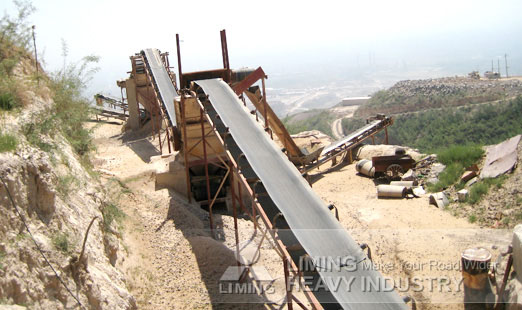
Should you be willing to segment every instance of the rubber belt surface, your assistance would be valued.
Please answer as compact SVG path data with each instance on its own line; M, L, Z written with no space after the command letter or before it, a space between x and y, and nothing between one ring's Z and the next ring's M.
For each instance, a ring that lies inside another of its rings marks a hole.
M322 152L322 154L325 154L333 150L342 145L347 143L353 139L367 131L372 128L376 126L381 122L380 120L376 120L367 125L353 133L339 140L334 142L325 148Z
M349 266L334 265L333 269L315 262L320 275L339 303L346 309L406 309L406 306L393 288L383 291L368 290L367 286L370 281L384 283L384 279L367 258L359 246L333 216L323 202L314 192L296 168L242 106L243 104L229 86L220 79L196 81L208 96L211 103L254 170L262 182L271 198L283 214L293 232L305 250L312 258L329 257L336 261L340 259Z
M149 66L151 71L152 77L159 91L159 95L167 113L172 126L176 127L176 118L174 104L174 99L177 95L177 93L168 73L167 73L166 69L161 60L159 52L157 49L144 49L144 55Z

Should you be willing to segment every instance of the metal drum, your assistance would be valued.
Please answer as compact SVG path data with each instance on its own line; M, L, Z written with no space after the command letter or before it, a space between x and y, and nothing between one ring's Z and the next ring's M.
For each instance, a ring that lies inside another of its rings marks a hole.
M375 175L375 169L373 166L372 161L364 159L362 160L360 160L356 165L356 171L360 173L370 177L374 177Z

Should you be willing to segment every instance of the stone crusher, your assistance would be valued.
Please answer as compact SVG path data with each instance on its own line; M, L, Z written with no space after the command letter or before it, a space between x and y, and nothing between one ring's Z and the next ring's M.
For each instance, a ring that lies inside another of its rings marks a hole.
M140 53L144 62L148 86L160 109L157 114L161 116L159 130L163 130L167 140L180 153L185 171L187 199L193 197L205 201L209 213L210 229L214 234L213 207L220 199L224 199L234 218L235 244L238 261L242 256L237 218L242 213L252 220L256 231L271 239L282 261L286 286L286 297L284 301L289 310L297 306L303 309L406 309L406 305L393 288L385 287L386 283L360 245L353 240L324 203L314 192L298 170L272 139L274 132L282 142L288 152L299 154L285 129L272 114L266 101L251 85L263 75L261 68L250 72L230 70L225 32L221 31L221 38L224 69L186 73L182 72L178 38L178 62L180 86L178 90L159 51L150 49ZM253 114L248 110L243 97L239 97L237 93L252 96L256 110ZM306 300L300 300L292 291L297 286L302 290ZM365 279L378 286L370 290L365 290ZM247 266L242 272L252 275L254 271ZM321 257L331 259L330 264L323 264ZM258 121L258 112L264 120L264 125ZM352 278L357 281L348 282Z

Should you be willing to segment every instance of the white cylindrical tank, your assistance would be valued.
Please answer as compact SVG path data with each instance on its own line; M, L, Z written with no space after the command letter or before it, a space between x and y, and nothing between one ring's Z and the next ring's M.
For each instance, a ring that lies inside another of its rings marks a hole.
M391 180L390 185L399 186L404 186L408 188L411 188L418 185L417 182L418 181L392 181Z
M406 188L405 186L385 185L378 185L377 188L377 196L380 198L404 198L406 194Z
M373 166L372 161L364 159L362 160L360 160L356 165L356 171L360 173L370 177L374 177L375 175L375 169Z

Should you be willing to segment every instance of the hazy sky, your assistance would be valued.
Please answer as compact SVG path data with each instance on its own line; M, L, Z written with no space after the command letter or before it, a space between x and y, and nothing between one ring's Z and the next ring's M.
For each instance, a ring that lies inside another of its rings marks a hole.
M182 57L184 72L222 67L220 48L219 30L226 29L232 68L263 66L268 74L283 74L306 68L349 67L373 64L401 65L408 68L418 65L446 65L466 61L470 71L474 69L485 70L490 68L491 60L507 53L512 66L512 73L521 74L522 1L518 0L494 1L327 1L198 1L177 1L93 0L89 1L59 0L33 0L37 10L30 20L36 25L38 49L44 53L48 71L61 67L61 38L68 42L70 62L85 55L94 54L101 56L100 69L91 87L103 92L116 91L115 80L126 76L130 68L129 56L148 46L171 52L171 63L176 65L175 48L175 34L179 33L182 40ZM2 10L14 15L12 2L5 0L0 4Z

